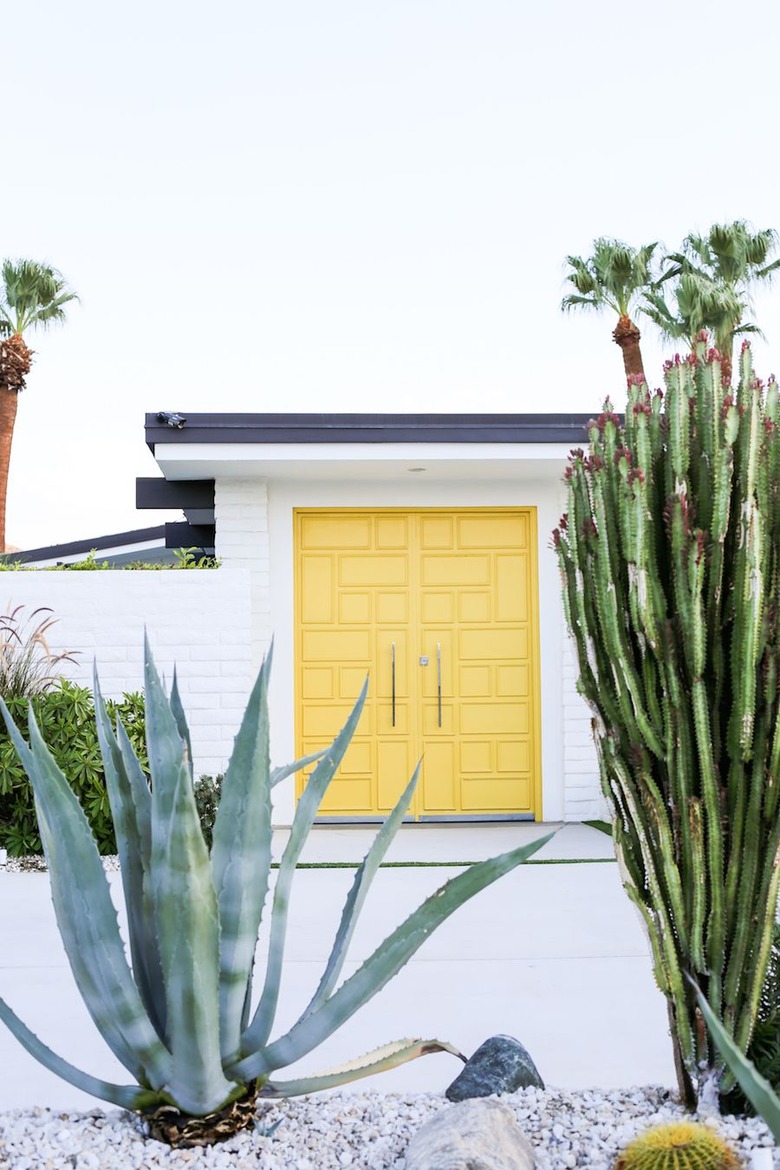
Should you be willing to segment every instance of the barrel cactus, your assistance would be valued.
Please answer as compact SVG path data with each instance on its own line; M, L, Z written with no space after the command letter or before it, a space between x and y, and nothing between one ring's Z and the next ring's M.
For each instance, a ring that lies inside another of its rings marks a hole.
M710 1128L698 1123L682 1121L659 1125L648 1129L631 1142L619 1156L615 1165L615 1170L739 1170L741 1163L736 1153L729 1144Z
M723 1069L697 1006L695 983L743 1052L751 1039L770 953L780 871L780 400L774 379L765 387L754 375L749 346L743 346L737 394L722 383L720 355L701 338L694 355L665 364L666 391L651 393L642 378L630 379L624 421L609 406L589 426L590 452L573 451L567 468L568 508L553 536L562 574L565 610L579 665L579 689L591 706L603 792L610 806L625 887L644 918L650 938L656 979L668 1002L676 1069L682 1099L692 1107Z
M79 802L44 744L31 711L29 747L0 702L12 738L32 784L59 929L76 984L101 1035L134 1080L131 1084L108 1083L54 1054L0 999L0 1017L34 1058L81 1090L147 1116L152 1135L173 1145L209 1144L252 1122L258 1097L277 1098L331 1088L432 1052L461 1053L444 1041L418 1038L398 1041L341 1067L312 1076L281 1080L275 1074L316 1048L387 983L433 931L458 906L534 853L550 836L470 867L442 886L388 936L352 975L340 982L348 947L370 883L411 801L417 777L412 778L356 873L325 968L313 996L291 1027L273 1037L281 984L292 882L297 863L324 794L349 745L365 700L366 686L344 727L328 750L281 769L269 765L267 691L270 660L263 663L223 778L210 853L196 811L190 738L175 679L170 695L164 691L147 645L145 663L146 723L151 789L121 723L112 728L95 678L98 730L117 839L128 927L130 962L126 956L101 859ZM313 759L319 759L298 804L271 896L271 789L276 782ZM268 948L258 965L264 977L258 998L252 993L259 928L267 896L271 900Z

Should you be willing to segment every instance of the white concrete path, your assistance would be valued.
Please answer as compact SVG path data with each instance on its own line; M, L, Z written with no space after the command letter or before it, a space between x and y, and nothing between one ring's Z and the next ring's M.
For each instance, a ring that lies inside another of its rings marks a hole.
M565 825L535 859L590 859L590 864L522 865L455 913L378 996L317 1051L295 1068L299 1073L320 1071L386 1042L408 1036L446 1039L469 1055L490 1034L512 1033L527 1046L548 1086L578 1088L675 1083L664 1001L653 981L648 946L637 914L622 888L608 837L582 825ZM47 875L0 872L0 994L48 1045L73 1062L105 1079L128 1080L95 1031L75 988L54 921ZM352 869L301 869L295 880L278 1022L279 1029L292 1023L318 983L353 875ZM403 826L387 860L466 863L490 856L543 834L554 826L498 824ZM347 975L429 894L458 871L448 866L383 868L376 878L352 944ZM86 1108L96 1103L53 1076L32 1060L0 1023L0 1109L38 1105ZM455 1057L440 1053L354 1086L392 1091L442 1091L462 1067ZM303 861L360 861L372 836L371 828L315 827ZM274 854L280 857L287 835L278 832ZM117 874L111 876L112 889L121 894Z

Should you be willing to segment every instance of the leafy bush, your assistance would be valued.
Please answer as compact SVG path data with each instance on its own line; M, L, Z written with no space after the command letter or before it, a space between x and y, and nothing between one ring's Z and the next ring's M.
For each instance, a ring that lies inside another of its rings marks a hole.
M43 736L57 763L67 776L86 814L102 855L113 855L117 848L95 722L94 700L90 690L62 679L52 690L34 695L30 701ZM13 857L43 853L31 786L4 724L0 723L0 845ZM148 773L144 728L144 698L142 692L124 694L122 701L106 702L112 724L118 715L144 768ZM16 696L5 700L19 726L27 728L27 698Z
M204 774L195 782L194 789L195 801L203 835L209 850L212 846L213 829L220 800L223 778L223 774L218 774L216 777Z
M218 568L221 562L213 555L197 555L200 550L192 548L173 550L174 563L166 561L148 561L139 560L116 565L109 559L98 559L97 552L93 549L81 560L72 562L41 566L34 563L26 563L22 558L24 554L0 554L0 571L58 572L120 570L185 570Z

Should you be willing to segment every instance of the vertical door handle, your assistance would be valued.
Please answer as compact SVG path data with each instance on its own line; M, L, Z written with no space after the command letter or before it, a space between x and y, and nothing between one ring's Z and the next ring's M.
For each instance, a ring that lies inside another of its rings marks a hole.
M442 728L442 683L441 660L441 644L437 642L437 693L438 715L438 727Z
M392 714L392 726L395 727L396 723L396 645L393 641L391 644L391 692Z

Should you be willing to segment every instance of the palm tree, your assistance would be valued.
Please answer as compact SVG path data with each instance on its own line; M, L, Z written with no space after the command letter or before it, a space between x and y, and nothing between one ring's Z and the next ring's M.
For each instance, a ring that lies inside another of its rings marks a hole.
M608 307L618 314L618 321L612 335L615 342L621 348L626 376L644 376L640 345L640 331L632 319L632 312L642 306L641 295L652 285L651 262L657 242L636 249L616 239L602 237L594 241L592 255L586 259L567 255L566 261L570 268L567 278L577 291L562 298L561 307L564 311L579 307L601 310Z
M11 448L18 405L18 394L25 386L32 362L33 353L24 340L25 331L39 327L43 328L65 319L65 305L79 298L67 285L60 273L48 265L28 260L4 260L2 267L2 289L0 293L0 551L5 551L6 504Z
M684 239L681 252L669 254L665 259L667 267L655 288L647 296L645 311L667 336L683 336L692 341L703 327L713 334L715 345L722 355L722 374L724 383L730 384L735 336L740 334L761 332L755 325L743 323L746 313L752 310L750 291L756 284L770 280L780 265L780 259L769 261L778 244L778 235L772 228L754 232L746 221L738 220L731 223L713 225L706 236L691 233ZM677 315L670 313L659 290L662 284L669 279L676 280Z
M644 295L642 311L658 327L664 338L674 341L682 340L694 351L703 330L715 339L725 336L730 330L738 332L759 332L756 326L747 324L735 329L734 322L740 320L747 306L734 290L716 282L704 274L687 268L682 270L678 267L667 271ZM662 290L663 284L672 277L676 278L672 289L676 307L673 312Z

